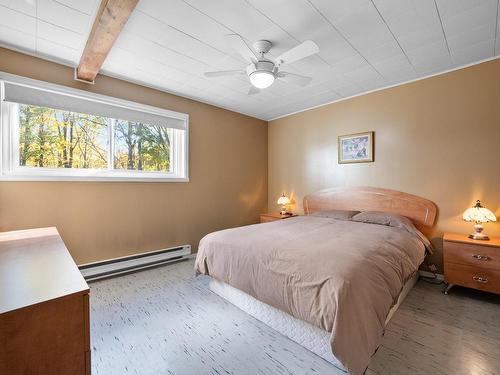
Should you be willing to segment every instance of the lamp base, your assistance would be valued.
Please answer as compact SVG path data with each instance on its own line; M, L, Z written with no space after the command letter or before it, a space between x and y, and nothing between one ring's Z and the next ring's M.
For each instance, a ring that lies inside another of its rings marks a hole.
M486 234L482 233L483 229L483 225L479 222L475 224L474 227L475 232L469 235L469 239L470 238L474 240L489 240L489 238Z
M474 232L476 233L473 233L468 236L470 239L477 240L489 240L490 238L486 234L478 233Z
M282 204L281 207L280 215L284 216L288 214L286 205Z

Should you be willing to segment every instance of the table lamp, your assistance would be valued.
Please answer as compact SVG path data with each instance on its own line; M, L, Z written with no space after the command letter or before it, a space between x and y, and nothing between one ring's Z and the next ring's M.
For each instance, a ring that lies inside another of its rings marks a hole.
M480 200L477 200L475 205L471 208L468 208L463 214L463 220L467 221L471 221L475 222L474 228L475 232L469 235L469 238L476 240L489 240L489 238L486 234L482 233L483 229L482 223L491 222L496 222L496 217L493 212L486 208L481 205Z
M282 208L280 212L281 215L287 215L289 214L287 211L286 205L290 204L291 202L289 198L283 193L282 196L281 195L276 203L282 206Z

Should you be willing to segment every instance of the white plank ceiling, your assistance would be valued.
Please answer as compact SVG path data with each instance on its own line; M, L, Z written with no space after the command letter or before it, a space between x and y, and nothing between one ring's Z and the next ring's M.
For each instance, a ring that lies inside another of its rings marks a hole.
M160 89L267 120L361 93L437 73L500 55L499 0L164 0L141 0L104 64L102 73ZM72 66L77 66L99 5L99 0L0 0L0 44ZM311 84L304 88L278 82L254 96L247 95L250 85L246 77L204 78L204 71L240 69L245 66L244 60L227 45L224 36L230 33L240 34L250 43L262 38L273 42L271 58L307 39L313 40L320 48L320 54L292 64L286 70L313 77Z

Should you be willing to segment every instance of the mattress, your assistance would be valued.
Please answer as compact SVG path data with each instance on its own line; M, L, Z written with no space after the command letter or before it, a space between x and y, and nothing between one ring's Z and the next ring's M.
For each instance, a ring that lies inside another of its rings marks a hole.
M210 278L209 287L212 291L255 318L307 349L324 359L343 371L346 371L339 360L333 354L331 348L331 333L321 329L309 323L296 318L282 311L262 302L242 291L216 279ZM387 317L385 324L387 325L394 314L409 292L418 280L418 272L404 285L397 302L391 309Z
M341 220L320 216L299 216L290 219L223 230L206 235L200 242L195 263L195 272L210 276L240 290L266 304L330 333L330 348L336 358L348 372L354 375L362 375L380 344L384 333L385 320L407 281L416 273L425 256L425 244L410 221L402 217L392 226Z

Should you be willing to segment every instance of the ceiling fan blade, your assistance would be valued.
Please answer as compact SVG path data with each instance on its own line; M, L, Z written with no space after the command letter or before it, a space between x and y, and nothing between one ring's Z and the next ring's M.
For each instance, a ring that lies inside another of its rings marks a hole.
M231 76L247 74L242 70L229 70L227 71L218 71L206 72L205 71L204 76L210 78L214 77Z
M248 95L252 95L260 93L260 89L257 88L253 86L251 86L248 92Z
M278 74L278 78L288 83L292 83L302 87L307 86L312 80L312 78L292 73L286 72L279 72Z
M285 52L276 58L277 65L293 63L294 62L315 54L319 53L319 48L312 40L308 40Z
M226 36L226 40L227 39L231 47L240 54L243 58L249 62L256 62L258 59L258 55L254 52L252 48L250 48L241 36L237 34L230 34Z

